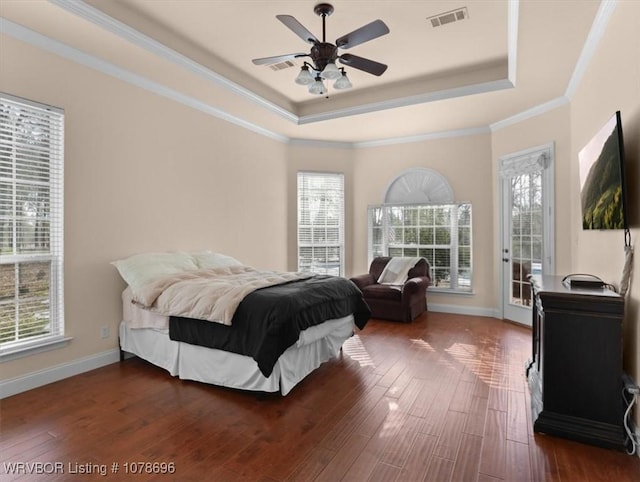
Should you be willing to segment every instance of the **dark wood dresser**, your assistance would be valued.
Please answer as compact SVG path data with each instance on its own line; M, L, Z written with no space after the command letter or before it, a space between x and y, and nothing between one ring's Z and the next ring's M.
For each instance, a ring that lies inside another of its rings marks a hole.
M623 423L624 407L622 397L622 326L624 311L624 298L609 289L570 289L564 285L560 276L533 276L531 280L533 295L533 337L532 358L527 367L527 377L531 393L532 415L534 431L558 436L604 447L624 449L626 437Z

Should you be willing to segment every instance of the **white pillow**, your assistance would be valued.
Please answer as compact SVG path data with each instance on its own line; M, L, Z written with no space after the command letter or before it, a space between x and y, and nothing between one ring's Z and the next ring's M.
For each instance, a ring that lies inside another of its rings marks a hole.
M172 253L145 253L132 256L122 260L113 261L111 264L117 268L121 276L134 292L140 289L145 285L157 278L186 271L199 269L194 259L190 254L183 252L174 252Z
M218 253L214 253L210 251L202 251L204 252L190 253L199 269L206 269L219 268L231 266L242 266L241 262L232 257Z

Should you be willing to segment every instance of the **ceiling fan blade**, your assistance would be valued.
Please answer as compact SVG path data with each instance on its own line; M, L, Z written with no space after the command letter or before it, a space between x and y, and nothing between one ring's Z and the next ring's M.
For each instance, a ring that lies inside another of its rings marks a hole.
M294 53L282 55L263 58L253 59L252 62L256 65L268 65L285 61L290 60L295 58L309 56L309 54L305 53Z
M293 16L289 15L276 15L277 20L278 19L286 26L295 33L306 42L312 44L319 43L318 39L297 20Z
M383 21L379 20L376 20L356 30L337 39L336 44L339 48L348 49L355 46L389 33L389 29Z
M350 54L346 53L338 57L341 63L377 76L381 75L387 70L387 65L365 58Z

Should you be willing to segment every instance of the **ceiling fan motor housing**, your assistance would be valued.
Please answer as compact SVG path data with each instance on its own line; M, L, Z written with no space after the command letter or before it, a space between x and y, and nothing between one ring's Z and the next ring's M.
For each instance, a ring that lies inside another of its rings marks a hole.
M323 71L327 64L331 61L335 62L337 55L338 48L334 45L330 43L322 42L324 43L316 43L311 49L310 55L313 62L315 70L320 72Z
M383 74L387 68L387 65L368 59L351 54L338 54L338 49L348 49L389 33L389 29L383 21L376 20L338 38L334 44L326 42L326 17L332 14L334 10L333 5L326 3L319 3L314 8L314 12L322 18L322 40L320 40L296 19L290 15L275 15L281 22L305 42L313 46L308 54L301 52L263 58L253 59L253 63L257 65L266 65L297 58L310 57L312 62L304 62L296 82L303 85L307 85L310 75L307 69L312 68L316 73L316 80L319 75L326 79L345 79L337 89L352 87L343 68L338 69L335 64L338 59L345 65L378 76Z

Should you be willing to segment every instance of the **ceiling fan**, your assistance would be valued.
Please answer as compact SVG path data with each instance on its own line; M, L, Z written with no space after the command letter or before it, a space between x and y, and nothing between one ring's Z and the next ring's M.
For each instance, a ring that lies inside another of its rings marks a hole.
M333 88L340 89L346 89L352 86L343 67L337 68L336 63L337 59L342 64L378 76L382 75L387 70L387 65L372 60L347 53L339 54L338 49L348 49L387 34L389 30L386 24L380 20L376 20L359 28L337 39L334 44L326 42L326 17L333 13L334 7L327 3L320 3L314 7L314 11L317 15L322 17L322 42L318 39L296 19L290 15L276 15L276 18L306 42L312 45L310 53L294 53L263 58L253 59L253 63L257 65L269 65L296 58L310 57L311 63L305 61L295 82L302 85L308 85L310 93L321 95L326 94L326 88L322 79L336 80Z

